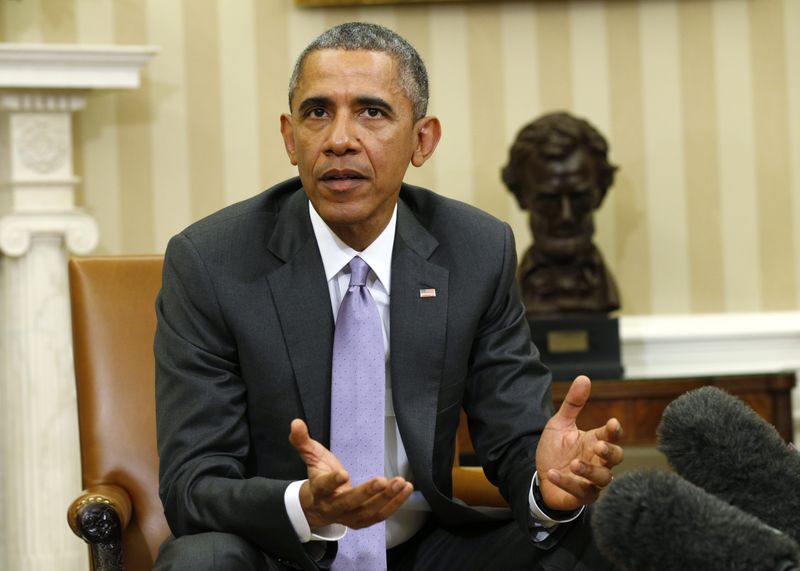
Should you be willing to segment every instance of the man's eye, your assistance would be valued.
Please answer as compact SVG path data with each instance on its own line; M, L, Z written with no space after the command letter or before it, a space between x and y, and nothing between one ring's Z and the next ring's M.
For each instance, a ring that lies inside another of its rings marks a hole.
M320 118L324 117L326 113L325 109L321 108L313 108L309 110L308 115L315 118Z
M380 109L376 108L367 108L365 111L366 115L371 118L378 118L384 115L383 114L383 113Z

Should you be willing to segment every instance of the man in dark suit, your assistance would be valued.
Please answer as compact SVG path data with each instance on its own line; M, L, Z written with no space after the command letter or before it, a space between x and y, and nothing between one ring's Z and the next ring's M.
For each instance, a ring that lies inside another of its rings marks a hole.
M595 500L622 458L617 420L589 432L578 431L574 421L589 396L589 380L577 378L560 410L551 418L550 378L532 345L514 281L516 262L513 237L508 226L475 209L402 182L409 163L419 167L431 156L440 138L440 122L427 114L427 79L421 59L406 41L384 27L346 23L322 34L300 56L290 86L290 113L280 118L287 154L301 175L190 226L170 242L165 259L163 287L157 303L157 410L162 500L173 535L162 547L156 569L230 569L343 568L337 545L376 525L386 525L386 562L389 569L597 569L609 566L592 547L584 505ZM379 313L385 361L385 472L356 482L329 447L336 409L331 400L336 315L350 276L347 262L357 255L370 267L365 286ZM484 470L508 501L514 519L469 508L452 499L451 469L460 408L467 412L471 435Z

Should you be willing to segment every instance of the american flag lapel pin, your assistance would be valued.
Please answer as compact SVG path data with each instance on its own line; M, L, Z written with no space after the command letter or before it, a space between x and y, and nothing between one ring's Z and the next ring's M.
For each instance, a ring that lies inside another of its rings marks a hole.
M434 288L425 288L419 290L419 297L422 298L435 298L436 296L436 289Z

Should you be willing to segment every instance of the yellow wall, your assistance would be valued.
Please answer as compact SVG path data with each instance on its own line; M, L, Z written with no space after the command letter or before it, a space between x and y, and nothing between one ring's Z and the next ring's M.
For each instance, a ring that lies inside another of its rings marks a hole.
M83 178L78 200L100 222L102 254L162 252L168 238L193 220L292 175L278 132L278 115L286 109L286 82L294 58L309 40L330 25L353 19L371 20L395 28L417 47L429 66L432 84L431 112L442 119L445 135L434 159L407 179L476 205L513 224L521 250L530 243L525 214L520 212L498 178L510 143L521 126L543 112L564 108L589 119L610 139L612 160L621 166L617 181L599 215L597 242L620 283L625 314L800 310L800 0L573 0L332 9L298 9L288 0L0 0L0 40L8 42L51 42L156 44L162 51L146 69L144 87L136 92L93 94L76 123L77 169Z

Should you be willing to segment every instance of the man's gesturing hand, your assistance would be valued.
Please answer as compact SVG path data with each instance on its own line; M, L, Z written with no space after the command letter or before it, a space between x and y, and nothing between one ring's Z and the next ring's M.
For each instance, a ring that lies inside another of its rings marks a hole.
M289 439L307 466L308 481L303 484L300 490L300 502L310 527L315 528L335 523L339 523L355 529L366 527L385 519L394 513L412 493L413 485L402 478L397 477L390 480L384 477L374 477L356 486L352 485L348 473L333 453L318 442L310 438L305 422L296 418L291 424Z
M618 444L622 434L622 427L617 419L609 419L604 426L583 432L577 428L576 419L588 400L591 388L591 381L586 376L578 376L573 382L559 410L546 424L537 448L536 463L539 476L540 491L547 507L556 510L572 510L596 500L602 488L608 485L613 477L612 468L623 461L623 450Z

